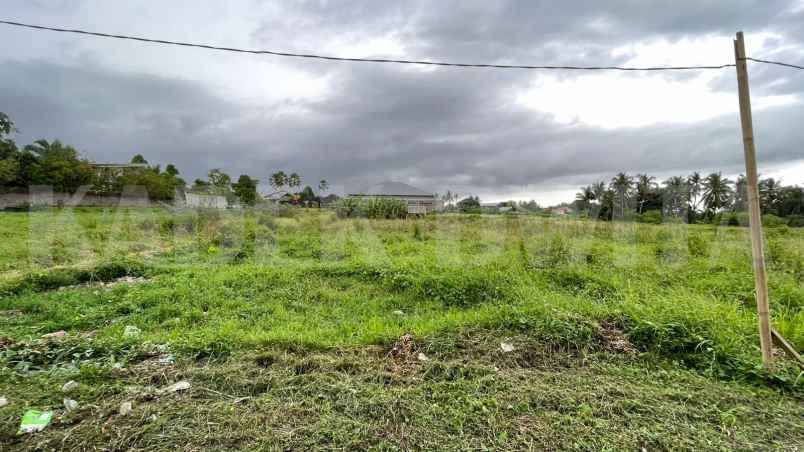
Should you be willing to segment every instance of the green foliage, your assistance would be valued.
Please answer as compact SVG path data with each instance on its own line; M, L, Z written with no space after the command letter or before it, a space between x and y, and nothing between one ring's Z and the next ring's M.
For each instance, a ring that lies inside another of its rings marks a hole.
M703 233L699 232L691 232L687 238L687 248L690 256L697 257L707 257L709 254L709 242L706 238Z
M763 214L762 217L762 225L766 227L779 227L787 225L787 221L784 219L772 214Z
M637 217L637 221L641 223L652 224L662 224L662 212L659 210L650 210L645 212Z
M21 279L13 280L0 287L0 293L18 294L27 291L40 292L78 284L96 281L107 282L125 276L143 276L146 272L146 268L141 262L120 260L100 263L90 269L74 268L60 268L28 274Z
M383 219L405 218L407 215L407 203L403 200L392 198L385 198L377 197L375 198L367 198L363 200L362 210L367 218L378 219Z
M478 197L469 196L469 197L462 199L457 204L458 209L463 213L471 213L473 214L481 212L480 206L480 202Z
M407 203L403 200L392 198L373 197L371 198L343 198L337 201L335 207L337 216L341 218L353 218L362 217L374 219L388 219L405 218L407 215Z
M362 210L362 204L361 200L357 198L348 197L339 199L335 204L335 209L336 213L339 218L355 218L365 216L364 212Z
M231 185L234 193L243 205L248 206L255 206L258 196L257 189L258 181L249 177L248 175L242 174L236 183Z

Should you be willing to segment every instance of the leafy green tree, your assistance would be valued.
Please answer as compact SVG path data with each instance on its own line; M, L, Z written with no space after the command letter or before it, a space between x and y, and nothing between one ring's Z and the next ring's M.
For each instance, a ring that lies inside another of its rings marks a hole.
M208 181L198 178L196 179L195 179L191 188L192 191L205 192L209 192L211 187L211 185Z
M148 164L147 160L140 154L137 154L132 158L130 163L135 164Z
M51 142L44 140L38 140L32 144L25 147L26 151L30 152L35 158L36 163L32 169L30 184L52 186L54 191L59 192L73 193L81 186L93 184L94 178L94 171L88 160L80 158L78 151L68 145L64 145L58 140Z
M231 184L231 177L220 169L215 169L209 170L208 176L207 176L210 183L213 188L223 193L227 192Z
M0 159L0 185L4 186L8 186L12 185L17 178L19 169L19 163L17 159L13 157L8 158Z
M474 197L470 196L460 200L457 204L457 206L460 211L464 213L480 213L480 204L479 197Z
M778 215L783 217L800 216L804 215L804 188L797 186L788 186L779 189L777 205L778 203Z
M15 130L14 124L6 114L0 112L0 185L5 186L13 185L17 178L20 166L19 157L19 152L13 140L5 138Z
M165 169L165 173L171 176L175 177L179 175L179 172L177 168L172 164L168 164Z
M0 139L10 134L16 130L14 124L10 118L4 113L0 111Z
M232 186L234 193L243 205L250 206L255 205L258 197L257 191L258 181L244 174L239 176L238 181L234 184Z
M313 189L309 186L305 186L303 190L299 193L298 199L303 203L308 206L314 204L319 205L319 197L315 195Z

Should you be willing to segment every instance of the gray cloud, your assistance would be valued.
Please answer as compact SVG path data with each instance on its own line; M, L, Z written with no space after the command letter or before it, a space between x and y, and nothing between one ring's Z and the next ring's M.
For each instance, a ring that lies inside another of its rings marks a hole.
M429 71L397 66L281 60L282 65L328 81L321 96L286 97L270 101L236 98L209 84L204 67L187 67L186 77L160 75L128 68L110 69L102 56L83 49L47 61L31 57L4 60L0 66L0 109L11 115L21 130L18 140L24 143L40 137L63 139L98 161L122 161L139 152L154 162L176 163L188 179L201 176L210 168L221 167L236 175L244 172L263 179L277 168L300 172L310 183L324 177L346 190L386 179L404 180L432 190L458 189L462 192L507 193L524 186L547 187L562 183L582 183L618 171L669 173L714 168L738 172L742 163L738 117L729 115L694 124L660 124L646 127L604 130L581 124L561 124L514 101L537 76L532 72L442 69ZM777 1L712 2L699 0L679 2L544 2L321 2L284 3L250 29L228 29L232 35L248 36L253 46L305 52L326 46L333 37L351 44L390 34L402 44L407 57L454 60L570 64L622 64L629 56L611 57L610 49L637 41L669 40L731 34L736 28L781 34L788 48L775 57L801 62L804 12L790 13L792 2ZM804 106L800 103L756 112L755 123L762 162L778 164L803 158L798 144L804 140L800 124ZM804 89L804 72L752 65L752 88L755 95L800 94ZM734 91L734 70L727 70L712 86L712 90ZM777 45L767 41L761 52L770 54ZM667 74L670 79L682 80L690 74ZM36 50L38 35L27 34ZM556 74L571 79L576 73Z

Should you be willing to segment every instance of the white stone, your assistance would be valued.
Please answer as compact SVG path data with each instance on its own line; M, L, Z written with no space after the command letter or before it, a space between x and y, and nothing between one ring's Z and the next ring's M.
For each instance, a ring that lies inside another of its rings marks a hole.
M132 403L130 402L124 402L120 405L119 410L120 417L121 416L126 416L132 412L133 410Z

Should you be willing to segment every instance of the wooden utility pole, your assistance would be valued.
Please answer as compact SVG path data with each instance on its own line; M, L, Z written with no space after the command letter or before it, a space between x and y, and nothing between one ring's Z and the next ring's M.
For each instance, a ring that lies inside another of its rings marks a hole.
M772 370L772 340L769 313L769 305L760 209L757 168L755 150L746 57L743 32L738 32L734 41L740 112L748 193L749 220L755 281L757 310L759 323L760 342L763 364L766 370Z

